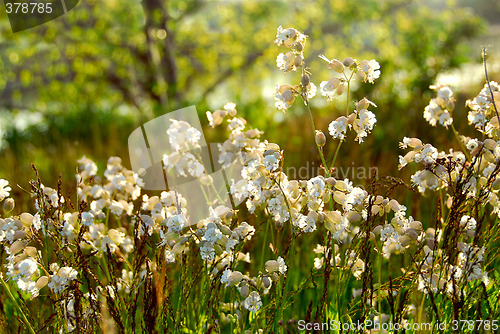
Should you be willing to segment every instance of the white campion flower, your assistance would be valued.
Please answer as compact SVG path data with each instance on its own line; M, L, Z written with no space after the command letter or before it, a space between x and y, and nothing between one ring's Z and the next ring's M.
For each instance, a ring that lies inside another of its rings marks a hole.
M70 267L63 267L58 270L57 274L50 277L50 281L48 285L50 289L54 291L54 293L59 293L63 291L66 287L68 283L69 283L77 277L78 273L76 270Z
M205 242L200 248L200 254L202 259L205 260L210 261L214 260L215 256L215 251L213 247L209 242Z
M21 261L15 265L15 276L12 278L15 280L21 279L26 280L31 280L31 277L36 273L38 269L37 262L31 257L30 257Z
M362 274L365 270L365 265L364 261L361 260L354 251L351 251L351 252L348 257L347 265L351 270L352 273L356 279L360 279Z
M476 149L479 145L479 141L476 139L472 139L467 142L466 147L469 151L472 151Z
M199 142L201 138L201 132L192 126L188 123L184 121L180 121L173 119L171 119L172 124L170 126L167 131L169 137L169 141L172 147L177 151L187 151L196 148L200 147Z
M235 117L230 120L227 121L231 124L228 125L228 129L232 131L236 130L240 130L240 131L244 129L246 125L246 120L242 118Z
M300 32L293 28L289 28L283 29L281 25L277 28L276 40L275 38L275 43L280 46L282 45L286 47L291 47L295 42L304 43L306 39L306 36Z
M343 116L342 116L333 121L332 121L329 125L328 129L330 134L333 138L337 138L341 140L345 139L346 130L347 130L348 121L347 117Z
M80 166L81 173L80 171L79 175L83 181L84 179L84 181L97 174L97 170L98 170L97 166L93 161L89 159L85 156L84 156L79 160L77 162ZM78 176L77 174L77 178L78 180Z
M180 232L184 227L188 225L186 217L185 217L183 213L171 216L167 219L166 226L175 232Z
M279 266L278 270L283 276L287 270L287 265L285 263L284 259L280 256L279 256L276 261L277 261Z
M165 252L165 257L166 263L174 263L175 261L175 254L170 249L166 249Z
M114 215L119 216L123 213L124 208L121 202L120 202L113 200L112 200L109 207L111 211Z
M221 279L221 283L225 283L225 287L227 287L230 285L232 277L233 272L228 268L226 268L222 274Z
M436 126L437 122L446 127L446 128L453 123L453 119L450 113L447 109L443 109L436 103L436 99L432 99L429 104L425 107L424 112L424 118L428 121L431 126Z
M205 170L203 165L199 162L193 154L189 153L178 154L176 151L175 153L168 155L164 154L163 158L163 162L167 170L175 167L176 174L180 176L187 177L187 173L188 174L196 178L199 178L205 174Z
M4 179L0 179L0 201L1 201L10 195L11 188L8 181Z
M461 218L460 223L460 227L465 229L466 230L475 231L477 224L476 220L474 218L467 215L465 215Z
M90 226L93 223L94 219L94 215L90 212L83 212L81 218L82 224L86 226Z
M245 300L244 303L244 307L251 312L255 313L254 314L258 312L258 311L262 306L261 298L257 291L252 291L249 295Z
M357 112L358 118L355 119L353 123L353 127L357 134L356 140L360 143L362 143L364 139L373 129L374 125L377 121L375 115L370 111L365 109L361 109L361 110Z
M277 197L273 198L269 200L268 205L268 210L272 217L275 222L283 223L289 219L289 213L284 197L280 195Z
M281 53L278 55L276 60L277 66L281 71L282 69L285 73L288 71L296 71L295 60L297 56L293 51L290 51L286 53Z
M358 187L354 187L345 197L345 199L343 203L343 208L345 212L350 211L356 206L363 204L363 202L368 195L368 193L364 190L363 189Z
M37 212L34 216L33 222L33 226L37 231L41 228L42 224L40 213Z
M358 68L361 71L365 74L365 77L364 82L368 82L373 84L375 79L378 79L380 76L380 65L376 60L372 59L373 60L365 60L361 61Z
M270 154L264 157L263 162L264 165L269 172L273 172L277 170L279 166L279 161L274 155Z
M207 229L204 235L205 240L213 244L223 237L223 235L222 233L214 223L209 223L207 227Z
M295 97L296 93L295 94L296 89L290 85L278 85L275 92L274 97L276 101L275 103L275 107L279 110L283 111L284 112L289 108L290 108L294 101L295 101Z
M322 96L326 97L328 101L332 101L335 97L337 95L341 95L343 91L343 89L339 88L343 84L340 79L336 77L332 77L327 81L322 81L320 84L320 89Z

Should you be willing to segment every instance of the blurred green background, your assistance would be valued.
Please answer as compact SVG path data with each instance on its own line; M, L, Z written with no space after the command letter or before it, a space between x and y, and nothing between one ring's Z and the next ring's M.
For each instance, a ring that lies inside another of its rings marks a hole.
M362 146L349 139L340 152L339 166L377 166L380 174L401 177L407 181L411 170L398 172L398 142L405 136L417 136L443 150L459 146L443 127L432 128L421 116L432 94L428 86L436 82L450 84L456 95L455 125L458 131L472 136L475 132L467 126L465 100L477 94L485 81L481 63L481 46L488 46L490 79L500 81L500 2L492 0L426 1L385 0L256 1L82 0L75 8L62 17L27 31L12 33L5 10L0 15L0 177L10 180L18 199L34 174L29 164L35 163L45 184L55 186L60 174L68 192L73 186L77 159L84 155L93 159L103 168L108 156L120 156L129 168L127 137L137 126L167 112L195 104L202 120L206 126L205 111L220 108L227 102L235 102L240 113L253 126L265 131L264 138L277 143L285 150L285 165L295 167L320 165L305 108L298 100L286 114L275 109L273 95L276 84L299 83L299 74L293 72L284 76L276 66L276 56L285 50L273 44L278 26L294 27L309 36L305 51L312 80L317 86L332 75L317 55L324 54L329 58L376 59L381 65L381 78L372 85L353 86L353 101L366 96L378 105L374 111L379 119L374 131ZM318 128L326 132L329 123L344 112L344 100L328 103L318 95L311 101ZM213 142L225 140L223 131L207 128L204 135ZM329 138L325 148L328 156L333 154L337 143Z

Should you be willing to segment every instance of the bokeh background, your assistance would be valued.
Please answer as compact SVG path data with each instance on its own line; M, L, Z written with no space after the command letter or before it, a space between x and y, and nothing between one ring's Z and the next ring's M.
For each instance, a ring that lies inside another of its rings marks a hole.
M317 86L331 74L318 55L323 54L330 58L376 59L381 65L381 78L373 85L354 85L352 95L354 101L366 96L379 106L373 110L379 119L375 129L362 146L349 139L340 152L338 165L361 167L378 166L379 175L390 175L408 180L412 169L398 171L399 141L405 136L417 136L443 150L459 146L452 135L441 127L433 128L421 116L432 94L428 86L435 83L450 84L457 99L454 117L457 131L471 136L475 132L467 124L465 100L478 93L485 81L481 60L481 46L487 46L490 79L500 81L500 2L494 0L422 1L392 0L247 1L127 0L81 0L79 5L62 17L27 31L12 33L5 10L0 13L0 177L10 180L19 208L27 198L24 192L34 174L31 163L36 165L45 184L55 187L60 175L67 193L74 188L76 160L85 155L104 167L108 156L120 156L125 166L130 167L127 144L128 135L141 124L167 112L195 104L203 123L207 125L205 111L220 108L227 102L235 102L240 113L252 126L264 131L264 137L285 149L286 167L316 166L320 164L304 105L298 102L285 114L275 109L273 95L276 84L299 83L299 73L283 74L276 66L276 56L284 50L273 43L278 25L294 27L309 36L305 52L312 80ZM326 133L329 122L345 112L343 99L330 103L318 96L311 101L318 128ZM224 132L206 127L205 136L211 142L224 141ZM325 149L328 157L333 154L337 143L330 138Z

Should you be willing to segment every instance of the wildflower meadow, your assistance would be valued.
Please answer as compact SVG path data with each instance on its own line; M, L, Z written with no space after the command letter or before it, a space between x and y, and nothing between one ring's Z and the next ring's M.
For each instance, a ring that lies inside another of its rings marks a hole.
M379 115L386 104L378 102L379 93L370 94L384 77L384 63L372 58L363 59L355 52L344 56L315 49L314 39L297 26L276 26L265 35L271 51L262 56L273 68L276 82L261 113L273 112L286 119L300 118L301 139L311 151L286 151L287 137L276 143L253 123L256 117L246 117L244 102L234 103L232 97L209 111L188 107L141 119L142 124L120 145L128 146L129 156L112 156L103 162L84 154L72 163L70 180L61 176L46 181L35 160L29 165L31 180L23 184L0 177L0 327L2 333L437 333L496 333L500 331L500 225L500 84L490 77L489 49L475 49L482 62L477 70L482 87L465 100L454 92L454 87L437 81L431 84L424 104L413 122L426 122L423 132L436 130L443 137L432 140L414 137L408 128L396 127L396 140L382 139L400 153L380 162L354 166L344 158L352 151L371 157L370 141L378 128L390 128ZM308 166L304 173L288 166L289 159ZM393 105L394 123L403 111ZM315 157L316 164L309 169L308 153ZM319 115L318 104L330 112ZM395 174L385 174L388 164Z

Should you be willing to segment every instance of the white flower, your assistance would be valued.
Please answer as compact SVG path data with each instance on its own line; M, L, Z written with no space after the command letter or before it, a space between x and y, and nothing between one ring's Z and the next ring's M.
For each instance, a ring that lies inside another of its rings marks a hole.
M348 120L345 116L341 116L334 121L332 121L329 125L328 129L330 134L333 138L339 138L340 140L344 140L346 131L347 130Z
M10 194L11 188L8 181L4 179L0 179L0 201L9 196Z
M205 260L211 261L214 260L215 255L215 251L213 247L209 242L205 242L200 248L200 254L202 259Z
M63 291L66 287L68 283L75 279L78 274L77 271L70 267L63 267L58 270L58 271L56 275L51 276L50 281L48 285L50 289L52 289L55 293L59 293Z
M38 270L37 263L33 258L30 257L21 261L16 265L17 269L17 273L14 279L18 278L25 279L31 279L32 275Z
M188 225L186 217L182 214L177 214L179 215L174 215L168 218L167 221L167 227L171 229L175 232L180 232L184 227Z
M113 214L117 216L120 216L123 212L124 207L123 207L122 203L114 200L113 199L110 205L110 209Z
M213 244L223 237L223 235L222 233L217 227L214 223L211 223L209 224L204 236L207 241Z
M264 165L268 171L272 172L278 169L279 165L279 161L274 155L270 154L266 156L265 157L263 160Z
M375 116L372 112L365 109L361 109L363 110L358 111L358 118L355 119L353 123L353 127L357 134L356 140L360 143L364 141L363 140L372 130L374 125L377 121Z
M465 230L475 231L477 224L476 220L474 218L467 215L465 215L461 218L460 223L460 227L465 228Z
M285 274L286 270L287 272L287 267L284 260L280 255L277 259L278 265L279 263L279 267L278 271L281 273L279 274Z
M256 313L261 308L262 304L260 295L256 291L252 291L249 296L245 299L244 303L244 307L251 312Z
M234 273L228 268L226 268L223 273L221 277L221 283L226 283L225 286L228 287L230 285L232 277L232 273Z
M288 85L278 85L275 92L274 96L276 101L275 103L275 107L280 110L285 111L292 105L295 100L295 96L294 89L292 86Z
M475 149L479 146L479 143L477 139L472 139L468 141L466 145L467 149L471 151Z
M369 83L373 83L375 79L379 78L380 76L380 66L378 62L373 59L369 61L367 60L363 60L359 65L359 69L365 73L366 75L365 82L368 81Z
M286 47L290 47L292 46L294 42L298 42L303 43L305 42L306 36L295 29L293 28L288 28L284 29L280 25L277 30L276 38L275 43L280 46L282 45Z
M88 212L83 212L82 215L82 221L83 225L88 226L89 226L93 223L94 217L94 215L92 213Z
M170 249L166 249L165 252L165 257L166 263L174 263L175 261L175 255Z
M322 96L326 96L328 101L332 101L335 97L336 91L337 93L337 89L341 84L341 83L340 79L336 77L331 77L328 81L324 81L320 83L320 89Z
M39 213L36 213L34 216L33 223L33 227L38 231L41 227L42 223L41 218Z
M315 83L310 82L306 87L307 92L306 97L307 95L307 99L311 99L312 98L316 95L317 91L317 87L313 84Z
M294 52L290 51L286 53L287 54L281 53L279 54L276 60L277 64L277 67L285 72L293 70L296 70L295 64L296 55Z
M195 128L191 127L191 126L188 122L171 119L172 123L167 131L169 137L169 141L172 147L177 151L187 151L193 148L197 148L200 146L198 142L201 137L201 132Z

